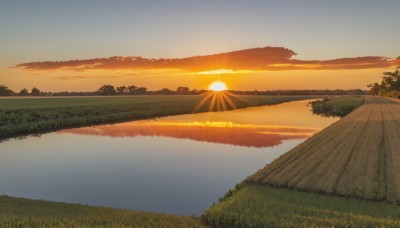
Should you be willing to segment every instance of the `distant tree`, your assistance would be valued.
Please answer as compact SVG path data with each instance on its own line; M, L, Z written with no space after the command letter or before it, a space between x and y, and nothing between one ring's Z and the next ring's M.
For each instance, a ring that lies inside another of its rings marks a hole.
M33 89L32 87L31 94L31 95L35 96L39 96L41 93L41 92L38 88L34 87Z
M0 96L9 96L13 94L14 92L7 87L3 85L0 85Z
M114 86L110 85L105 85L103 86L98 89L98 93L101 95L115 95L118 93L115 90Z
M386 86L389 90L399 90L400 92L400 66L396 68L394 72L386 72L382 73L385 75L382 78L382 82L384 82Z
M368 88L370 88L369 93L373 95L387 96L390 97L396 98L400 98L400 66L399 66L392 72L384 72L382 78L382 80L380 84L378 83L370 84L369 83Z
M139 87L135 89L135 94L146 94L147 90L147 88L145 87Z
M128 86L127 89L130 95L131 94L135 94L135 90L139 87L134 86L136 85L130 85L132 86Z
M122 87L117 87L116 90L119 95L121 95L125 94L128 90L129 89L125 86L120 86Z
M165 95L169 95L173 93L170 89L166 88L164 88L158 92L161 92L159 93Z
M25 88L21 90L18 94L20 96L28 96L29 95L29 91Z
M189 90L190 91L188 87L178 87L176 91L178 95L179 94L189 94Z
M370 88L369 93L370 95L374 95L374 96L378 95L380 90L380 86L378 82L377 84L375 81L375 83L367 85L368 88Z

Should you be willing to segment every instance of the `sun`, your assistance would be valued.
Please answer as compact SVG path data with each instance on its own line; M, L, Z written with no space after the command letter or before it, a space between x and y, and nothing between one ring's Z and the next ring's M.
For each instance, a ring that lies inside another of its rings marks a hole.
M227 90L227 87L225 83L221 81L214 81L211 85L210 83L209 89L213 91L218 91L216 92Z

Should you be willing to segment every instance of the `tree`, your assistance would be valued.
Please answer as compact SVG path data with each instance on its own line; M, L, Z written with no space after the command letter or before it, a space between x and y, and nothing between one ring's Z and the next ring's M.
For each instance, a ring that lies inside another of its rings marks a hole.
M368 88L370 88L369 93L370 95L374 95L374 96L378 95L380 90L380 86L378 82L377 84L375 81L375 83L367 85Z
M176 91L177 91L177 94L189 94L189 88L187 87L180 87L182 86L178 87Z
M31 95L35 96L39 96L41 93L41 92L38 88L34 87L33 89L32 87L31 94Z
M28 96L29 95L29 91L25 88L21 90L18 94L20 96Z
M396 68L394 72L384 72L384 76L382 78L382 82L384 82L386 86L389 90L399 90L400 92L400 66Z
M392 72L384 72L382 78L382 80L380 84L379 83L369 84L368 87L370 89L369 93L373 95L387 96L391 97L398 98L400 93L400 66L399 66Z
M120 86L122 87L117 87L116 90L119 95L121 95L125 94L128 90L129 89L125 86Z
M114 86L110 85L104 85L98 89L98 93L101 95L116 95L116 92Z
M127 89L129 93L130 94L134 94L136 89L139 88L134 85L130 85L132 86L128 86Z
M161 92L159 93L164 95L168 95L172 94L172 91L171 90L167 88L164 88L158 92Z
M140 87L135 89L135 94L146 94L147 90L147 88L145 87Z
M7 87L3 85L0 85L0 96L9 96L13 94L14 92Z

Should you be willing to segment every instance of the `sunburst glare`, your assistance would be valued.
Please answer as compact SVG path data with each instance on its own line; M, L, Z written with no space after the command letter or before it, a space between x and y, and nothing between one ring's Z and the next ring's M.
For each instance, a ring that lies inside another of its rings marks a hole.
M226 90L227 88L226 84L224 82L220 81L217 81L213 82L211 85L210 83L209 89L213 91L217 91L217 92Z

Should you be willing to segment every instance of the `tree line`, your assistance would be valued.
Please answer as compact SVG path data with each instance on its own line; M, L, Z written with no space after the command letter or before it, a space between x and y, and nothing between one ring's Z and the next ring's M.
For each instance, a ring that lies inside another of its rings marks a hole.
M369 89L369 94L372 95L381 96L385 96L399 99L400 97L400 66L399 66L392 72L384 72L380 83L376 82L368 85L367 86Z
M34 87L29 91L26 87L18 92L13 91L4 85L0 85L0 96L90 96L103 95L107 96L116 95L195 95L203 93L208 90L195 90L197 89L190 90L188 87L180 86L175 90L164 88L160 90L154 91L150 91L145 87L139 87L134 85L128 86L122 86L116 87L112 85L104 85L95 91L83 92L71 92L67 91L59 92L46 92Z
M150 91L145 87L139 87L134 85L128 86L122 86L116 87L112 85L104 85L95 91L83 92L64 91L62 92L45 92L35 87L30 90L24 89L18 92L14 92L6 86L0 84L0 96L99 96L128 95L198 95L206 92L209 90L199 90L195 89L191 90L188 87L180 86L175 90L164 88L160 90ZM229 90L230 93L237 95L363 95L368 94L366 90L357 89L345 90L338 89L334 90L326 90L267 90L263 91L257 90L247 91L233 90Z

